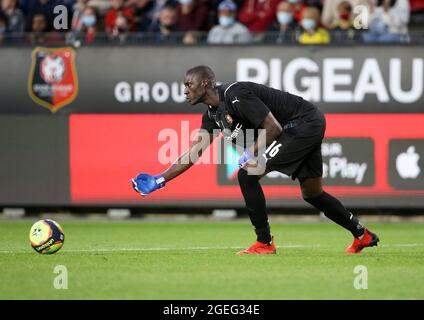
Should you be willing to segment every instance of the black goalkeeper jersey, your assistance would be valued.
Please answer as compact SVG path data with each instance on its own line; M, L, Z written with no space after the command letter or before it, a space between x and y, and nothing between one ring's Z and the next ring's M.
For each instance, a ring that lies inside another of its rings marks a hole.
M217 129L222 131L226 140L246 146L251 144L257 137L260 126L270 111L283 127L288 122L309 114L314 114L317 109L313 104L306 101L302 98L298 96L262 85L251 82L234 82L229 84L225 84L218 87L219 101L219 108L209 107L203 115L201 128L211 132ZM242 131L244 139L236 139L241 133Z

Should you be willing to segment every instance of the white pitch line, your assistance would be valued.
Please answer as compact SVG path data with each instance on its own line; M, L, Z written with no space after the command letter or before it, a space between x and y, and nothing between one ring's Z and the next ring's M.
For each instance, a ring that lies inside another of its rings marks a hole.
M66 252L73 253L86 252L90 253L91 252L95 253L96 252L133 252L156 251L181 251L204 250L217 250L236 249L240 249L247 248L244 246L212 246L210 247L162 247L140 248L110 248L88 249L76 249L66 250ZM320 247L320 245L283 245L278 248L307 248ZM0 254L21 253L25 253L29 251L16 250L18 251L6 250L0 250Z
M70 253L76 253L85 252L89 253L104 252L137 252L160 251L182 251L205 250L217 250L238 249L242 249L247 247L239 246L209 246L205 247L161 247L139 248L110 248L88 249L79 249L63 250ZM286 245L278 246L276 247L282 249L293 248L312 248L325 247L329 248L331 246L323 246L319 244L313 245ZM424 243L411 243L409 244L404 244L380 245L380 247L415 247L424 246ZM18 250L14 251L10 250L0 250L0 254L27 253L32 251L30 250Z
M422 243L414 243L410 244L396 244L388 245L384 245L382 246L395 247L410 247L423 246L424 244Z

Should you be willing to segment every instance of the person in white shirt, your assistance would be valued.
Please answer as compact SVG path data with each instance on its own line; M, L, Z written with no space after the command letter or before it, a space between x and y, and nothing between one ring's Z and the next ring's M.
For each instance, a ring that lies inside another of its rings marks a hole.
M408 0L376 0L375 6L371 6L371 13L368 32L363 34L363 40L368 43L373 42L404 42L408 41L408 25L410 17L410 6Z
M250 33L248 29L242 24L236 20L236 16L237 8L236 4L230 0L224 0L219 4L218 8L218 12L219 24L213 27L208 33L207 42L211 44L228 44L247 43L251 42L252 38Z
M342 2L346 0L325 0L323 3L321 18L321 23L327 28L331 28L339 17L338 6ZM359 14L366 10L369 12L373 2L373 0L348 0L352 8L353 19Z

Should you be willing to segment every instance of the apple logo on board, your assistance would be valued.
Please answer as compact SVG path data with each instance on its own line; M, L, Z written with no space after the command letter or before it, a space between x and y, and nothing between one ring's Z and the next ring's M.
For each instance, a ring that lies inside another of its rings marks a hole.
M421 171L420 167L418 166L418 162L420 158L420 154L416 153L415 146L412 145L408 147L407 151L402 153L397 156L396 161L396 168L401 178L406 179L413 179L417 178Z

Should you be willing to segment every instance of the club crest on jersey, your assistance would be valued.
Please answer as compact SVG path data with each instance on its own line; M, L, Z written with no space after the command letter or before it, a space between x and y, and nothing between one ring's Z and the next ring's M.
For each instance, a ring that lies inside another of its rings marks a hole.
M234 124L233 123L233 119L230 114L226 114L225 116L226 122L230 125Z
M75 52L71 47L61 48L50 48L36 47L32 53L32 65L28 80L28 92L33 101L54 113L64 106L71 103L76 98L78 91L78 82L75 64Z

